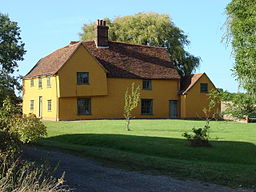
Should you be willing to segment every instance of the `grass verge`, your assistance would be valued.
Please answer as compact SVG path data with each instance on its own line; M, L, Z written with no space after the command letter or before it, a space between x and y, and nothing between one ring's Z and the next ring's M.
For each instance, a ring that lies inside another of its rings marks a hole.
M55 148L90 157L107 162L112 166L135 170L149 170L161 174L166 174L182 178L187 178L199 180L235 187L242 187L255 188L256 178L256 148L255 144L251 139L251 134L255 133L255 128L251 127L252 125L239 124L231 122L212 122L212 136L219 137L218 141L211 141L214 147L206 148L192 148L188 146L186 141L181 136L182 133L191 129L191 123L201 127L204 122L192 121L160 120L135 120L133 126L133 131L130 132L120 129L121 120L104 120L102 121L68 122L45 122L49 129L49 137L39 141L38 145L50 148ZM244 131L248 131L245 135Z

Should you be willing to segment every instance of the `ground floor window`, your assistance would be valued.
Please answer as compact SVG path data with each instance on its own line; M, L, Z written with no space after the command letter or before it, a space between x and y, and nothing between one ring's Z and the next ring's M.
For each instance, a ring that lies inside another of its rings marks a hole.
M34 100L30 100L30 111L33 112L34 110Z
M47 100L48 108L48 112L51 112L52 110L52 101L51 100Z
M152 115L153 113L153 100L151 99L141 99L141 114L144 115Z
M81 98L77 99L77 109L78 111L77 110L78 115L90 115L91 113L91 99L89 98Z

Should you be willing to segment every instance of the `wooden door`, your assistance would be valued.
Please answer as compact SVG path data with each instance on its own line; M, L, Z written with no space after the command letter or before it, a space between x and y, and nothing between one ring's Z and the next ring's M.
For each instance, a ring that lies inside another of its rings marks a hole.
M177 102L178 104L177 100L169 100L169 118L174 119L178 117L178 105Z

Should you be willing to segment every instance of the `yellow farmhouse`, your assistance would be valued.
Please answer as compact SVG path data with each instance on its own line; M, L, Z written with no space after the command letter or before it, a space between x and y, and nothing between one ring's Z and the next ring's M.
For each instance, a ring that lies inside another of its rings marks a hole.
M162 47L157 47L142 45L137 45L119 42L108 41L108 27L104 21L98 19L95 41L88 41L84 42L74 41L68 45L55 51L47 56L39 60L37 63L23 79L23 113L26 114L32 113L41 118L55 121L64 120L89 119L116 118L123 118L124 97L126 89L131 86L133 82L141 87L141 98L139 106L134 112L135 118L204 118L203 109L208 107L209 102L208 95L209 91L216 88L205 73L197 74L193 74L187 78L181 79L170 58L166 49ZM221 106L216 106L217 111Z

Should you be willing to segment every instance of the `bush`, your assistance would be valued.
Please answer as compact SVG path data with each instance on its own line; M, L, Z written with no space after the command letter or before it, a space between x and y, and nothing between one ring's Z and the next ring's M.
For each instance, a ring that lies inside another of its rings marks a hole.
M14 191L21 192L67 192L71 190L67 186L63 185L64 179L63 181L64 175L59 179L57 179L51 176L52 172L51 169L44 164L39 167L35 165L35 163L22 160L18 158L21 143L27 143L35 140L38 138L46 135L46 128L40 120L34 115L22 116L19 109L7 98L3 103L3 105L0 109L0 192L10 192Z
M14 105L11 103L10 99L7 98L4 102L2 107L0 110L0 130L4 131L5 132L19 140L20 142L24 143L28 143L35 140L40 137L45 136L47 134L45 125L41 122L39 118L36 118L36 116L32 114L31 114L27 116L23 116L19 113L19 109Z
M188 141L191 146L211 146L209 142L209 127L210 129L209 121L206 121L206 123L204 127L202 128L192 128L193 134L189 134L186 132L182 134Z
M13 156L0 156L0 192L10 192L14 191L21 192L67 192L71 191L64 183L64 173L61 178L57 179L52 176L53 172L45 163L39 167L35 165L35 163L22 160L18 158L14 158Z
M9 133L2 131L0 131L0 154L6 154L15 153L19 151L19 146L20 142L14 137L9 134Z
M17 117L12 120L11 125L10 132L15 135L16 135L20 142L21 141L23 143L28 143L35 140L39 138L47 135L46 128L46 126L41 122L39 118L36 118L36 116L32 114L31 114L26 117Z

